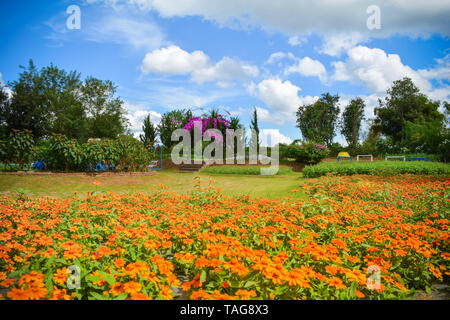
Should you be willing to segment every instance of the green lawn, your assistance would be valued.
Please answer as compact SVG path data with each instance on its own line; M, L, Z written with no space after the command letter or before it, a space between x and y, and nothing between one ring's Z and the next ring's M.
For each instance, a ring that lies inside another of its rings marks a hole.
M291 172L285 175L266 176L252 175L218 174L198 173L180 173L175 169L156 171L155 176L100 176L94 177L86 175L62 176L34 176L0 175L0 193L9 193L19 189L27 190L31 195L38 196L46 195L62 197L73 195L74 191L82 192L95 191L111 191L122 193L138 190L142 192L153 192L160 189L160 184L168 186L170 191L178 193L187 193L193 190L195 177L200 177L201 188L211 186L221 189L224 194L233 196L242 195L248 195L252 197L277 198L285 197L304 198L304 194L300 192L295 193L290 190L298 187L299 183L302 179L301 173ZM97 187L92 184L96 180L100 181L101 185Z

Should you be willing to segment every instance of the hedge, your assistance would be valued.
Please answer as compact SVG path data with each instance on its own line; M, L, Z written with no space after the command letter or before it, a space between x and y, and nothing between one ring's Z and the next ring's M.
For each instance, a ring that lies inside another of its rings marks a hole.
M424 175L443 174L450 175L450 164L435 162L403 162L378 161L374 162L331 162L321 163L317 165L306 166L302 172L304 177L311 178L323 176L328 174L335 175L349 175L360 174L386 176L404 174L417 174Z

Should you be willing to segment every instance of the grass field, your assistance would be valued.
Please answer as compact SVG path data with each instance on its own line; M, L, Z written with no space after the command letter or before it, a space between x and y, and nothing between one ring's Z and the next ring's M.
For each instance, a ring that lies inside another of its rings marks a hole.
M304 194L300 192L294 193L290 191L297 187L301 178L301 173L291 172L285 175L268 176L250 175L246 176L233 174L210 174L201 172L191 173L180 173L174 169L170 169L157 172L154 176L100 176L94 177L86 175L50 176L32 176L0 175L0 193L4 194L13 192L18 189L23 189L35 196L47 195L61 197L72 196L75 190L79 192L106 191L112 191L120 193L125 193L137 190L150 193L160 190L162 185L177 193L187 193L193 190L195 177L199 177L202 189L210 186L221 189L223 194L231 196L248 195L252 197L275 198L287 197L298 198L304 198ZM97 187L92 184L96 180L102 183Z

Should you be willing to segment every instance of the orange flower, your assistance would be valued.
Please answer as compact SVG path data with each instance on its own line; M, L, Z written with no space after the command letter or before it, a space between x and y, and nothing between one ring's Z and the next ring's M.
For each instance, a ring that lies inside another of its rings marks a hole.
M134 293L138 293L141 289L142 288L140 284L139 283L134 281L131 281L124 284L123 285L123 290L128 293L130 294Z
M7 293L7 297L13 300L29 300L29 296L27 290L14 288Z
M118 269L123 267L125 264L126 263L124 259L120 258L118 258L114 260L114 264L117 269L118 267Z
M101 182L97 180L96 179L93 183L93 185L97 186L101 185Z
M355 293L358 298L364 298L365 296L361 291L357 290L355 290Z
M67 280L67 269L68 268L65 267L58 269L55 274L54 272L53 279L56 283L63 285Z
M336 277L333 277L327 280L327 281L329 285L335 287L337 289L345 289L347 288L343 283L341 279Z
M108 256L110 255L112 251L111 248L105 246L101 246L99 247L98 247L97 251L100 256Z

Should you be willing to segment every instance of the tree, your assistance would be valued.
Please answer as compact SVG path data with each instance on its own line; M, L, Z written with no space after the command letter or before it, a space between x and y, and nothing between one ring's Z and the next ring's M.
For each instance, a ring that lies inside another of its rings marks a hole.
M257 110L258 109L254 108L253 115L250 125L250 129L252 132L252 136L250 142L251 146L255 148L256 148L256 152L258 155L260 143L259 136L260 131L259 128L258 121ZM253 132L255 133L253 136Z
M33 134L35 138L39 138L49 134L51 131L51 110L45 98L46 87L39 74L39 72L30 58L28 67L18 66L24 71L19 74L19 79L8 84L13 92L11 100L7 103L2 105L1 121L4 125L4 132L10 132L14 129L19 130L30 130Z
M346 139L349 146L353 147L357 146L360 135L361 123L364 119L364 115L365 103L361 98L357 97L357 98L351 100L349 105L347 105L342 115L341 132Z
M43 84L44 91L43 94L43 103L45 103L49 112L48 116L50 121L50 131L53 133L63 134L70 139L74 138L80 141L84 141L88 138L87 113L80 99L80 89L82 85L80 78L80 74L75 71L67 72L58 68L52 64L41 69L39 76Z
M427 122L442 119L443 115L438 110L440 103L431 101L427 96L421 93L410 78L406 77L400 80L394 81L392 87L387 90L387 95L384 100L379 99L379 107L375 108L374 112L376 117L374 123L374 129L388 137L391 137L394 143L402 144L406 137L406 125L407 121L412 122Z
M128 123L128 122L125 116L125 111L122 107L123 101L115 95L116 91L116 87L111 81L107 80L105 81L91 77L88 77L81 88L81 101L88 114L88 130L91 138L115 138L119 135L125 133Z
M20 66L23 70L16 81L9 83L13 96L5 101L3 89L0 98L0 124L3 138L13 129L32 131L35 138L49 137L53 133L63 134L69 138L75 138L81 142L90 137L104 137L113 138L125 132L127 122L121 100L115 96L115 88L112 82L89 78L84 82L80 80L80 74L75 71L67 72L51 64L39 70L38 70L31 59L27 68Z
M161 121L157 128L161 141L167 150L169 150L175 145L180 142L171 140L172 132L177 129L184 127L189 120L192 116L192 112L189 110L182 109L184 110L173 110L169 112L164 113L161 119Z
M324 93L315 103L308 105L300 106L296 114L297 118L297 126L300 130L305 140L324 143L330 145L335 135L336 124L337 122L340 110L338 105L339 99L338 95L333 96L328 93Z
M150 115L147 115L147 116L144 120L143 124L142 129L144 133L140 135L140 139L149 151L153 151L156 139L157 134L155 126L151 123Z

